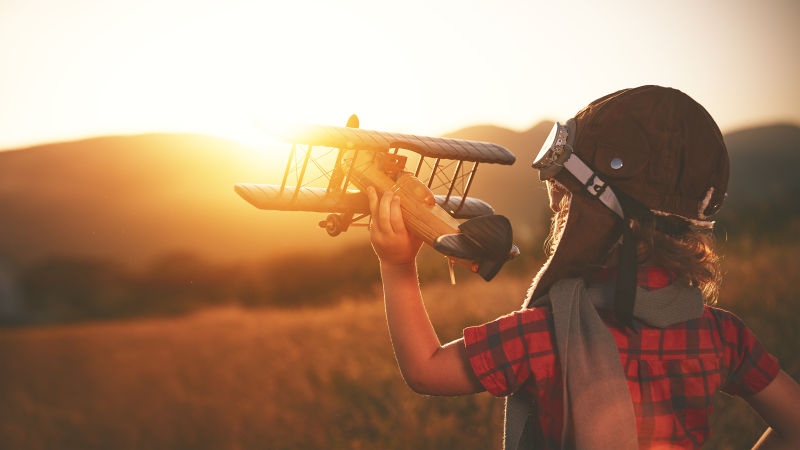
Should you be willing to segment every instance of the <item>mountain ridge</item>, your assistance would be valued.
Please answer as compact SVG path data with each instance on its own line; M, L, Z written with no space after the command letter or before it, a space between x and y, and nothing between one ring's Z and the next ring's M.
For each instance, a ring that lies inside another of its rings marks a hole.
M241 260L291 253L300 247L327 251L344 247L348 242L366 242L366 235L355 230L332 240L315 224L324 214L259 211L233 194L233 184L240 182L279 182L284 169L283 164L260 165L247 162L253 148L221 137L181 133L145 133L132 135L104 136L0 151L0 211L9 219L0 224L0 258L19 264L59 255L119 259L133 263L146 261L169 251L188 251L213 259ZM493 125L476 125L445 133L445 137L489 141L503 145L518 156L514 166L481 165L470 194L493 204L497 213L510 217L516 237L523 242L534 241L549 227L545 189L529 163L553 124L544 120L521 132ZM758 203L770 198L792 199L786 192L800 192L800 177L793 176L800 163L800 127L785 123L739 128L725 135L731 157L730 196L721 216L737 204Z

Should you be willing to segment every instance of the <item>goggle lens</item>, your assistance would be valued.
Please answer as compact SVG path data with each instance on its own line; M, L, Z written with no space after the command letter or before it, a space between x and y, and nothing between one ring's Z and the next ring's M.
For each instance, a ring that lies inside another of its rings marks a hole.
M545 158L551 150L555 144L555 142L558 132L560 123L556 122L552 129L534 160L531 167L538 168L542 168L541 166L548 163L548 159Z

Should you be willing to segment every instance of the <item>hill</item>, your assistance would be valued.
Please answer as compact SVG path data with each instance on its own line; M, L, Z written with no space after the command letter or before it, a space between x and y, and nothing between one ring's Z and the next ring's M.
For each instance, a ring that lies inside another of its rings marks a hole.
M168 252L185 251L216 261L235 261L294 253L301 249L324 251L345 248L349 242L364 242L364 234L354 231L332 240L315 225L322 214L267 212L252 208L231 191L235 182L278 182L284 169L281 155L271 160L253 157L262 151L223 139L197 135L155 134L148 135L103 137L0 152L0 209L5 219L0 225L0 263L23 264L59 255L113 259L136 265ZM800 178L794 173L800 166L800 128L792 125L770 125L731 132L725 136L730 150L732 173L728 200L720 217L726 222L772 219L781 223L799 214L795 195L800 189ZM446 136L501 143L518 156L514 166L481 165L471 193L491 203L498 213L509 216L514 226L516 239L524 245L533 242L538 249L538 239L547 231L547 213L544 188L528 161L544 140L552 123L542 122L523 132L491 126L473 126L456 131ZM755 207L761 214L748 214Z
M768 201L770 195L785 192L795 192L800 190L800 179L797 175L797 171L800 167L800 128L794 125L778 124L739 130L725 134L725 140L731 159L731 182L728 193L730 199L737 205L749 203Z
M265 152L224 139L193 135L155 134L96 138L0 153L0 209L6 219L0 223L0 323L25 324L183 313L211 305L226 304L288 306L323 304L341 295L352 295L372 289L379 277L364 232L358 229L332 240L315 225L322 214L257 211L232 192L234 182L278 182L285 164ZM793 173L800 165L800 128L788 125L776 125L736 131L727 135L732 171L729 198L719 217L721 231L733 242L741 235L760 235L779 240L800 225L799 180ZM488 126L470 127L448 134L452 137L488 141L504 145L519 157L515 166L481 165L472 194L493 204L497 212L509 216L524 257L507 265L500 277L532 273L542 257L542 236L547 232L549 214L543 185L528 162L548 133L551 123L543 122L523 132ZM444 264L434 251L426 251L420 260L422 279L444 279Z
M189 252L210 260L229 262L313 250L326 251L344 248L350 243L366 241L358 229L332 240L315 225L323 215L316 213L290 213L258 211L233 193L232 186L238 182L280 182L288 149L255 149L229 140L207 136L178 134L150 134L133 136L109 136L0 152L0 211L14 219L0 224L0 261L16 266L54 257L75 257L119 260L131 265L141 265L162 254L173 252ZM525 214L508 214L516 223L528 224L543 211L544 190L536 183L533 208L515 208L522 191L515 188L525 176L507 176L506 171L532 173L521 163L510 168L488 165L481 166L473 193L496 206L498 213L517 210ZM527 140L540 141L544 138L539 126L526 133L488 127L472 127L453 134L467 138L502 142L518 154ZM272 161L252 157L259 152L279 152ZM525 238L524 225L517 234Z
M800 178L796 175L800 167L800 127L788 124L775 124L736 130L725 134L724 139L729 152L731 168L727 199L718 218L720 228L732 233L758 233L766 230L773 231L797 227L797 219L800 215ZM522 237L535 237L541 234L541 228L547 226L548 210L544 202L545 194L537 173L530 166L530 160L539 149L551 127L553 122L541 122L528 130L517 132L493 126L474 126L451 133L447 137L489 141L505 146L518 156L518 162L510 168L489 166L481 168L481 185L474 188L475 195L496 198L493 202L499 213L510 216L516 233ZM501 196L495 189L509 194Z
M178 251L190 252L214 260L231 261L292 252L299 245L332 248L333 240L317 229L318 214L287 214L259 211L240 199L232 190L236 182L267 182L280 179L284 162L277 164L258 156L259 150L229 140L199 135L151 134L134 136L116 136L53 144L0 153L0 210L5 218L0 227L0 255L13 264L22 264L58 255L120 260L129 264L140 264L158 255Z

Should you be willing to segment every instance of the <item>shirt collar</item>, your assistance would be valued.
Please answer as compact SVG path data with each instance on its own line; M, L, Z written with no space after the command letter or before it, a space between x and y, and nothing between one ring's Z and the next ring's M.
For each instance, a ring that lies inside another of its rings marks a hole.
M639 267L637 273L637 286L648 289L657 289L665 287L673 283L677 278L677 274L660 267ZM593 272L584 277L587 283L602 283L616 280L618 271L615 267L611 269L600 269Z

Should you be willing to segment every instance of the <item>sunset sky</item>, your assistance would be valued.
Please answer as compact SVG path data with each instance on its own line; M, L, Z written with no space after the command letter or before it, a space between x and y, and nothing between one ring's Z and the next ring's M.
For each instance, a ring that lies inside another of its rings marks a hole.
M471 124L490 123L522 130L543 119L566 119L591 100L616 89L651 83L677 87L705 105L724 130L778 121L800 124L800 2L792 0L760 1L731 0L650 2L646 1L475 1L467 0L382 2L373 0L329 1L249 1L77 0L73 1L1 0L0 15L0 149L96 135L160 131L191 131L256 142L264 133L258 129L299 122L343 124L351 113L359 113L362 127L420 134L439 134Z

